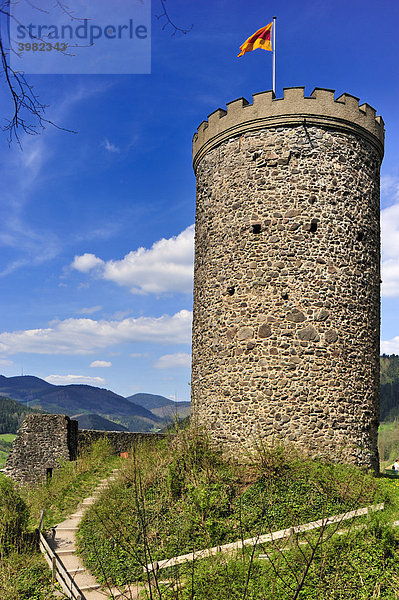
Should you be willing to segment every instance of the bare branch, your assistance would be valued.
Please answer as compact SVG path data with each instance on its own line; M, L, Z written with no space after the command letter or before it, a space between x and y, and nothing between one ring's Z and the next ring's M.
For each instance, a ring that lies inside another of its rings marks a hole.
M8 92L12 107L10 117L3 117L6 123L0 127L1 131L6 132L8 136L8 143L10 144L15 140L22 149L21 140L21 134L33 135L39 135L49 125L70 133L77 133L77 132L58 125L52 121L45 118L45 114L47 106L41 102L32 85L26 79L24 72L16 70L10 65L10 51L15 52L11 47L10 39L6 47L2 34L0 29L0 68L4 75L5 86ZM7 3L0 5L0 17L9 22L9 19L15 18L10 13L7 7ZM36 8L29 0L25 0L33 7ZM61 3L58 4L62 7Z
M162 30L164 30L168 27L172 27L172 31L171 35L174 36L179 32L185 35L191 31L193 27L193 23L189 28L183 28L176 25L172 20L169 15L168 11L166 7L166 0L160 0L161 5L162 9L162 13L156 16L158 20L163 20Z

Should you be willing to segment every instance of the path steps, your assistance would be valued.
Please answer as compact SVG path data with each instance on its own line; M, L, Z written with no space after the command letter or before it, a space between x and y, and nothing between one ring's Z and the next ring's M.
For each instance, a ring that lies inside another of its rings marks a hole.
M82 593L82 600L104 600L109 599L112 593L116 600L121 593L118 589L103 590L101 586L85 567L77 553L76 539L75 535L77 531L79 524L86 510L95 503L104 490L108 488L110 483L115 480L119 469L114 469L110 477L103 479L95 489L91 496L83 500L76 511L76 512L52 529L52 533L47 538L49 545L61 561L79 589Z

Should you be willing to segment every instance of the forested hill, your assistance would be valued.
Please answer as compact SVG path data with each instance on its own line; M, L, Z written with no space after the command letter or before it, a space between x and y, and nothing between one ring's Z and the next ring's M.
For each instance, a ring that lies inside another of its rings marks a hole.
M0 434L5 433L16 433L27 414L34 412L37 413L41 411L29 408L14 400L0 396Z
M380 421L391 421L399 418L399 355L385 355L385 354L380 357L380 388L381 392L380 407Z

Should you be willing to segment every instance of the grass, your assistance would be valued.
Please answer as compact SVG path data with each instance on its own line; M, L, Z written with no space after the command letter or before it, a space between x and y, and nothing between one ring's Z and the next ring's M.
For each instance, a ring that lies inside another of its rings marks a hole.
M98 440L74 462L65 462L55 473L48 483L38 485L29 489L23 488L18 490L9 479L0 474L0 598L6 600L55 600L54 587L51 583L51 573L37 547L33 533L38 524L41 509L45 508L44 528L55 525L76 509L80 501L90 494L100 479L107 476L112 469L120 465L121 459L113 454L107 441ZM14 519L14 513L20 514L19 522ZM9 540L13 540L11 546Z
M0 597L4 600L56 600L54 593L54 588L51 582L51 573L41 554L33 550L28 551L26 550L21 552L12 554L6 557L0 557Z
M7 433L3 433L5 434L0 434L0 442L4 442L7 444L12 444L16 436L15 434Z
M7 433L8 434L0 434L0 468L2 468L5 464L5 462L11 448L13 442L16 436L15 434L11 434Z
M38 550L37 543L37 536L27 528L29 516L29 510L18 490L9 478L0 476L0 598L7 600L53 600L52 590L49 570Z
M64 462L60 468L54 471L50 481L21 491L30 509L30 523L32 528L37 527L42 508L45 510L44 527L48 528L54 526L75 510L80 502L91 493L100 479L108 476L112 469L117 468L121 463L121 459L113 454L112 448L106 440L98 440L82 453L77 461Z
M268 559L261 559L259 550L252 557L250 551L234 556L221 555L212 559L186 565L173 577L179 582L178 591L168 584L159 584L159 595L165 600L230 600L237 598L259 599L263 600L293 598L321 600L337 599L348 600L393 599L398 597L399 579L397 572L397 540L390 528L372 522L368 529L360 533L353 529L343 535L332 538L319 545L314 544L316 551L312 558L313 547L309 544L300 546L297 542L290 546L266 548ZM310 565L304 580L305 569ZM162 579L167 579L163 573ZM154 598L160 597L154 593Z
M370 555L380 552L381 556L374 570L393 572L393 565L388 556L389 552L396 553L396 537L389 538L390 551L385 554L387 534L381 535L381 544L377 542L378 532L388 526L383 521L397 514L398 496L396 486L399 482L375 478L370 474L351 466L330 464L300 456L291 449L280 447L261 447L253 463L234 464L212 447L204 436L194 432L184 431L178 433L175 439L149 445L145 442L137 448L122 470L122 476L86 514L80 525L79 546L85 562L101 582L121 586L143 578L143 564L285 528L382 501L387 503L386 516L374 515L356 521L356 526L362 523L373 524L373 536L344 536L341 555L347 556L353 544L353 562L365 547L370 547ZM275 555L275 564L257 558L259 552L267 549L258 547L235 557L224 556L188 564L177 571L161 572L159 576L173 582L172 586L157 589L153 597L205 600L242 597L265 599L295 598L289 586L305 569L312 544L317 550L305 578L308 586L316 578L326 599L328 577L323 573L331 573L334 541L326 529L322 543L318 542L317 534L309 534L309 544L305 547L298 542L294 548L271 548ZM345 526L350 532L357 532L349 521ZM307 595L295 596L302 598L313 597L308 589ZM366 581L368 574L362 572L361 577ZM355 585L351 581L348 591Z
M260 446L253 461L240 464L232 462L210 445L206 437L195 431L179 431L176 437L151 443L144 441L135 448L127 462L113 456L106 442L98 442L76 461L63 464L48 483L20 491L29 509L28 533L37 526L41 508L46 510L45 528L53 526L75 510L81 499L89 495L100 479L108 475L113 468L121 467L121 476L88 512L81 525L79 536L82 556L100 581L121 586L143 578L143 564L291 526L381 501L386 503L387 509L382 513L343 523L335 527L345 530L342 535L331 535L334 527L311 533L282 542L249 548L241 552L188 563L177 568L160 571L152 591L152 600L231 600L236 597L245 600L317 600L392 600L399 597L399 576L396 572L399 555L398 535L388 522L399 518L399 480L379 479L351 466L330 464L300 456L291 448ZM9 600L54 600L48 569L41 556L33 548L21 547L19 551L6 555L0 551L0 597ZM396 450L396 426L383 424L380 450L388 453Z
M399 455L399 423L397 420L390 422L382 422L379 427L378 434L378 445L379 449L381 470L383 471L394 462Z
M0 450L0 468L3 468L5 464L8 455L9 454L5 452L1 450Z

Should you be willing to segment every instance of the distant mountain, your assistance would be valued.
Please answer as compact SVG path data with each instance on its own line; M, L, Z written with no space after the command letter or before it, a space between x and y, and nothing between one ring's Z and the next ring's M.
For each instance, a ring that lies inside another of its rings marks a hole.
M0 374L0 394L17 400L31 400L36 394L36 392L54 387L53 385L39 378L32 376L17 376L8 378Z
M14 377L8 378L0 375L0 394L6 395L24 404L55 414L66 414L70 416L83 413L94 413L112 421L116 421L132 430L141 431L148 431L154 429L158 429L163 426L163 419L152 413L142 406L136 404L109 390L86 385L75 385L59 386L50 384L38 378L29 376Z
M126 399L133 403L141 406L149 410L169 405L173 406L176 403L172 400L160 395L151 394L147 393L137 393L126 398Z
M184 418L190 416L191 410L191 402L174 402L174 404L152 409L151 411L153 415L157 416L164 419L172 420L176 417L180 418Z
M126 427L104 418L96 414L84 413L82 414L72 415L71 419L77 420L79 429L84 429L106 431L129 431Z
M177 402L159 395L144 393L138 393L128 397L126 399L151 411L152 414L161 418L170 420L177 416L180 418L184 418L190 415L191 402Z
M22 405L17 401L1 396L0 397L0 434L7 433L17 433L18 430L27 414L34 412L40 412L33 409L27 408Z
M36 399L40 408L45 409L56 406L63 412L67 411L66 414L74 414L78 412L86 412L95 413L103 415L109 415L113 414L131 416L139 416L144 418L153 419L152 413L143 407L130 402L125 398L116 394L112 391L87 385L69 385L65 386L52 386L50 389L42 390L36 393Z

